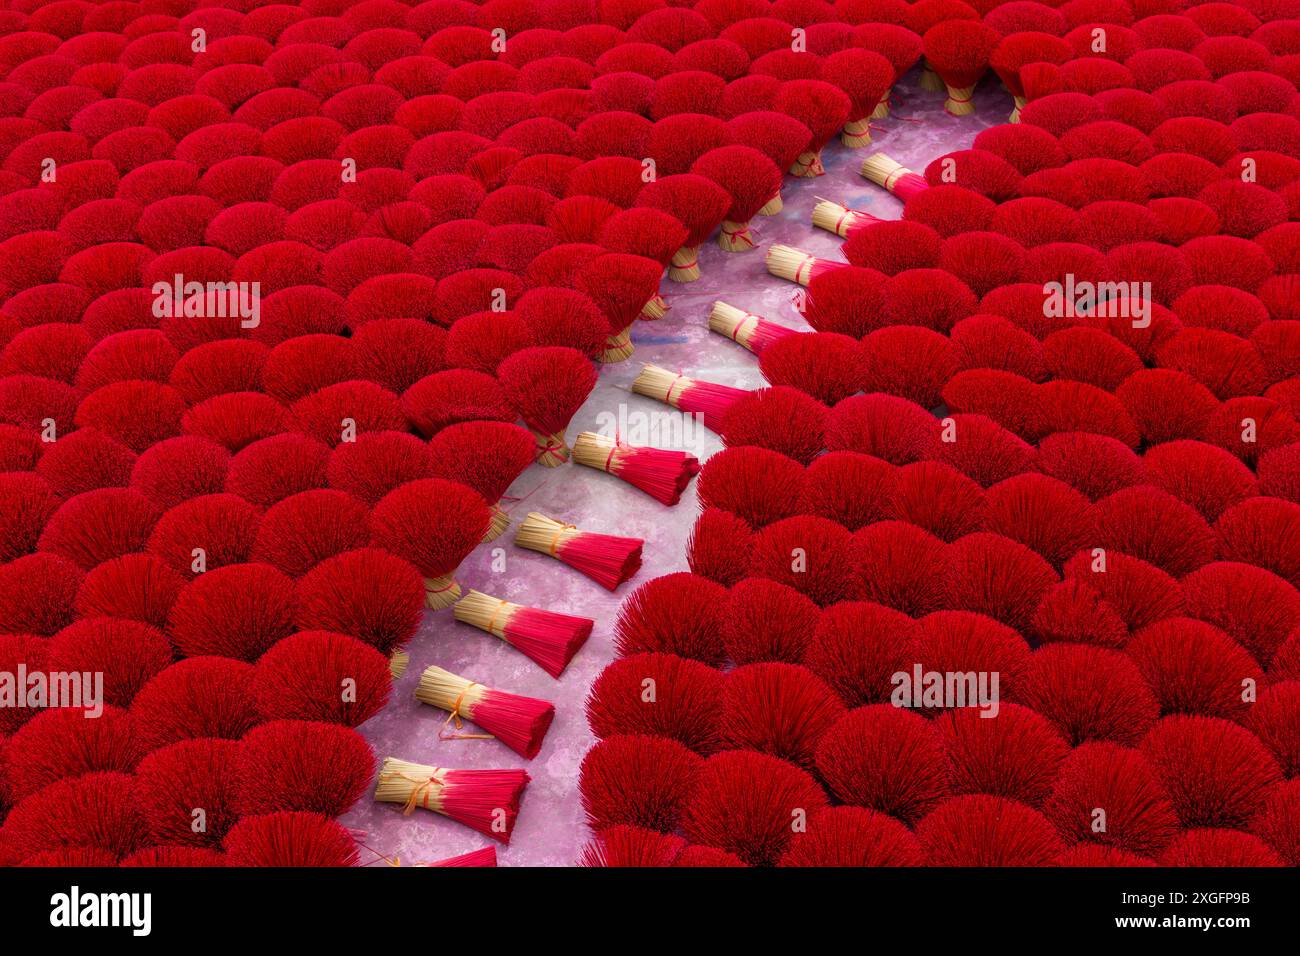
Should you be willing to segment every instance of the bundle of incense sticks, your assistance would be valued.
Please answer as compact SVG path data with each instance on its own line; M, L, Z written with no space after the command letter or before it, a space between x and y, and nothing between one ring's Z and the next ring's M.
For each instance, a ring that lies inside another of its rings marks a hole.
M575 526L532 511L520 526L515 539L517 545L555 558L579 571L611 591L635 575L641 565L644 540L582 531Z
M690 378L680 373L675 373L661 367L646 364L632 384L633 393L644 395L688 413L699 414L706 426L715 432L720 433L722 420L726 412L735 402L750 393L746 390Z
M647 321L654 321L664 318L671 307L665 298L657 292L643 307L638 317ZM626 332L630 336L630 326Z
M554 718L556 708L549 702L493 689L455 674L432 664L422 673L415 694L417 700L448 712L448 717L439 735L439 739L497 739L528 760L535 757ZM463 719L472 721L489 734L467 734L458 732L463 728ZM454 725L455 732L450 732L449 725Z
M813 209L811 219L813 226L825 230L846 239L852 230L864 225L882 221L880 218L861 210L856 210L833 201L820 198Z
M572 658L590 636L594 625L592 620L519 605L471 589L456 604L453 611L455 619L497 636L536 662L551 676L558 678Z
M490 846L482 849L473 851L430 863L415 864L416 867L497 867L497 859L495 847Z
M765 265L769 273L777 277L806 286L818 275L834 269L844 268L848 263L818 258L810 253L790 246L777 244L770 247L765 258Z
M385 757L378 775L375 793L375 801L402 804L406 815L419 807L444 815L504 844L508 844L518 814L521 797L530 777L524 770L457 770L424 765L392 757Z
M864 160L861 169L861 176L884 188L905 202L929 186L923 177L882 153L877 153Z
M709 327L711 331L729 338L755 354L759 354L766 346L779 339L799 333L795 330L778 324L758 315L740 309L719 300L714 302L709 318Z
M689 453L646 446L635 446L592 432L582 432L573 445L573 459L579 464L614 475L649 494L665 505L676 505L691 480L701 470L697 458Z

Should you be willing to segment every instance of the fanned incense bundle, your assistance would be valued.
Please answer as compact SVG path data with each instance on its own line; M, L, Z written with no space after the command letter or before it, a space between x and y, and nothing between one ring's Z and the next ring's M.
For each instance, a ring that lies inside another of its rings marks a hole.
M568 663L589 637L594 625L592 620L519 605L471 589L456 604L453 612L456 620L474 626L503 640L536 662L553 677L558 678Z
M787 245L775 244L769 248L765 258L765 265L769 273L777 277L806 286L817 276L833 270L846 267L848 263L818 258L802 250Z
M739 399L749 394L748 390L692 379L680 373L674 373L662 367L646 364L633 382L632 389L634 393L644 395L688 413L699 414L706 426L717 433L721 433L722 419L729 408Z
M535 512L530 512L520 527L515 538L516 545L548 555L574 568L611 591L635 575L641 566L644 540L582 531L574 526Z
M531 777L523 770L457 770L424 765L386 756L377 777L375 801L402 804L407 815L418 807L444 815L508 846L518 813L520 800Z
M924 177L907 168L883 153L876 153L864 160L861 169L861 176L884 188L906 203L911 198L929 186Z
M431 867L497 867L497 859L495 847L488 847L427 864L416 864L416 866Z
M978 21L968 20L947 20L927 30L923 37L926 61L942 79L947 91L944 108L950 115L961 116L974 113L973 96L975 88L988 67L991 55L1002 37L994 30Z
M673 281L684 282L694 281L700 277L698 258L699 247L726 218L733 204L732 196L721 186L706 177L690 173L661 177L647 184L637 195L636 206L658 209L672 215L687 229L688 235L682 246L672 257L667 276Z
M439 735L439 739L497 739L528 760L535 757L554 718L556 708L549 702L496 690L457 675L432 664L422 673L415 694L417 700L448 712L448 717ZM461 734L462 719L473 721L488 734ZM456 733L449 733L447 725L454 723Z
M591 432L582 432L573 445L573 459L579 464L612 474L647 493L665 505L676 505L690 481L699 471L698 459L686 452L632 445Z
M861 226L882 221L880 218L864 211L850 208L830 200L819 199L813 209L811 219L813 226L825 230L846 239L851 231Z
M768 344L790 335L799 334L795 330L778 324L758 315L745 311L721 301L715 301L709 316L709 327L711 331L729 338L755 354L759 354Z
M597 372L588 357L575 349L563 347L532 347L514 354L500 364L497 375L502 387L535 438L538 463L546 467L557 467L569 458L570 451L565 441L565 433L572 418L590 394L597 381Z

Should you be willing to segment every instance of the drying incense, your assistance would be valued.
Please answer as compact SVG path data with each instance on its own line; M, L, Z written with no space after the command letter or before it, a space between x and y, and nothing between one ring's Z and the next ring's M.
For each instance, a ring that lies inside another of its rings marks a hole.
M833 201L819 198L813 209L811 219L813 226L832 233L842 238L847 238L854 229L883 220L867 212L850 208Z
M578 464L611 474L644 491L665 505L676 505L690 481L699 472L699 463L695 456L685 452L644 446L635 446L591 432L582 432L573 445L573 458Z
M700 415L705 426L720 434L722 419L728 409L738 400L748 394L748 390L693 379L655 365L645 365L631 386L634 393L646 396L686 412Z
M536 662L553 677L558 678L572 658L590 636L594 625L592 620L519 605L471 589L456 604L453 613L456 620L472 625L503 640Z
M795 330L778 324L758 315L745 311L721 301L713 303L709 318L710 331L725 336L755 354L759 354L768 345L789 335L799 334Z
M530 777L523 770L458 770L425 765L386 756L377 777L375 796L377 802L402 804L404 814L410 815L418 807L446 816L504 844L508 844L518 814L521 797Z
M421 675L415 694L416 700L448 712L448 716L438 736L441 740L497 739L528 760L535 757L554 718L555 708L550 702L500 691L462 677L432 664ZM462 733L464 720L471 721L488 733Z
M643 541L638 539L588 532L536 512L530 512L521 525L514 541L518 546L550 556L574 568L611 591L635 575L641 566Z

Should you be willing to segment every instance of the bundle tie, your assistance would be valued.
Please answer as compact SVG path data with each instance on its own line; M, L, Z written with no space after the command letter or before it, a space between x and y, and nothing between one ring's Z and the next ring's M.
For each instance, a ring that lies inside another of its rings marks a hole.
M565 459L563 453L564 445L562 443L549 440L544 444L539 443L541 450L539 457L543 457L550 455L556 458L562 463Z
M497 607L493 612L487 623L487 631L490 633L495 633L495 622L499 613L511 603L503 599L498 599L499 603ZM458 699L457 703L458 707L460 702Z
M452 588L457 586L455 581L451 580L446 586L435 588L431 588L426 585L426 593L440 593L451 589Z
M446 733L447 725L455 721L455 730L460 731L463 726L461 709L467 692L478 683L471 681L464 688L457 697L447 718L439 732L439 740L464 740L469 739L484 740L495 739L494 735L481 733L476 734Z
M403 815L410 815L418 807L425 809L431 809L428 802L430 789L435 786L440 788L445 785L432 774L425 780L413 778L403 773L398 773L401 778L417 785L412 791L405 802L403 809Z
M672 264L674 268L681 270L691 269L698 265L698 257L694 258L689 263L681 264L676 263Z
M672 401L671 397L673 388L676 387L676 382L685 377L684 374L679 372L670 384L665 393L664 402L667 404L672 405Z
M548 549L549 553L552 557L558 557L557 552L561 537L567 530L577 530L576 525L568 524L561 524L555 533Z
M809 271L809 282L811 275L811 270L817 261L815 256L811 255L805 255L804 259L800 262L795 271L796 280L800 285L805 284L798 279L806 265Z
M748 223L741 224L739 228L732 230L727 230L725 222L721 229L721 233L739 242L744 242L751 248L755 246Z

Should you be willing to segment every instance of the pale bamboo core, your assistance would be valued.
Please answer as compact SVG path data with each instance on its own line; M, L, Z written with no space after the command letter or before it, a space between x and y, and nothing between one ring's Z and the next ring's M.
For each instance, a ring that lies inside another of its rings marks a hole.
M491 506L491 520L483 538L484 543L497 539L509 527L510 521L509 514L501 508L500 503L496 503Z
M437 577L424 579L425 591L425 606L434 610L441 610L454 604L461 597L461 589L451 573Z
M665 317L670 307L666 299L661 295L657 293L646 302L641 311L639 317L647 321L657 321Z
M456 604L453 612L455 620L468 624L504 640L506 627L513 614L520 610L521 606L472 589L471 588Z
M409 814L417 808L423 808L440 814L444 813L442 799L447 769L412 762L389 756L384 759L377 777L375 800L379 802L404 804L404 813Z
M752 351L749 339L763 318L755 314L744 311L719 300L714 302L709 317L709 325L710 331L724 336Z
M625 447L615 440L599 434L587 431L578 435L573 447L573 460L578 464L604 472L611 472L614 461L620 457L618 452Z
M748 222L736 222L727 220L722 223L718 238L718 246L727 252L744 252L754 248L755 244L749 226Z
M699 246L694 247L683 247L673 254L668 271L668 276L671 280L679 282L688 282L698 280L701 275L698 262L698 256Z
M453 718L460 717L470 720L474 719L473 710L490 689L483 685L460 676L435 665L431 665L422 672L414 695L418 701L448 712Z
M811 219L813 226L832 233L844 239L852 229L867 222L875 221L877 218L852 209L834 201L820 199L813 208Z
M393 652L390 657L389 666L391 676L395 680L403 676L409 665L410 657L408 652L399 649Z
M945 111L954 116L963 116L972 114L976 111L973 102L974 86L962 88L948 86L947 91L947 97L944 104Z
M623 361L630 357L634 350L630 335L632 326L630 323L627 328L607 337L603 351L599 358L602 363L608 364Z
M790 175L801 178L813 178L824 174L825 170L820 157L820 151L807 151L801 153L789 170Z
M804 251L787 245L775 244L769 248L765 258L765 265L769 273L779 278L806 286L811 281L813 268L818 262L816 257Z
M890 115L891 107L890 97L893 90L886 92L871 114L869 119L885 119Z
M646 364L631 385L634 393L649 397L674 407L679 407L681 393L695 383L691 378L658 366Z
M563 431L552 434L546 435L530 428L529 431L533 434L538 452L537 462L545 467L557 467L569 459L570 450L565 442L565 436Z
M576 526L562 522L537 512L530 512L516 533L515 542L518 546L557 558L559 549L565 544L582 533Z
M862 148L871 144L870 123L870 117L862 119L849 121L844 125L840 138L842 144L849 148Z
M875 153L864 160L861 169L861 175L870 181L892 192L901 178L912 171L883 153Z
M758 214L768 216L775 215L782 211L784 207L783 198L779 191L758 210Z
M928 64L923 61L923 66L921 75L919 81L919 86L924 90L933 92L937 92L945 90L945 86L942 80L939 76Z
M1021 110L1027 105L1027 101L1026 97L1013 95L1014 106L1009 118L1008 122L1013 123L1019 123Z

